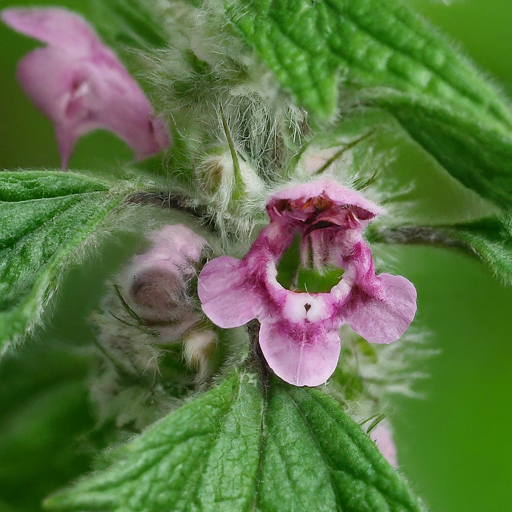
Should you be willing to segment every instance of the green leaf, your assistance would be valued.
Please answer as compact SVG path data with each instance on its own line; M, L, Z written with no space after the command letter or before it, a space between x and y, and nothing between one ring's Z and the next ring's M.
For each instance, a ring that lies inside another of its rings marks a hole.
M395 116L412 138L440 162L448 172L466 186L503 207L510 207L512 195L512 113L502 95L482 77L472 64L455 50L452 44L403 4L394 0L317 0L239 0L229 4L228 10L235 28L273 72L280 83L294 95L298 102L319 118L330 119L338 108L344 114L362 106L379 107Z
M222 384L185 405L156 424L130 443L109 453L110 465L107 469L84 479L73 486L50 497L45 503L46 508L65 511L92 510L124 512L199 511L240 512L246 510L312 512L340 510L356 512L418 511L423 509L399 475L389 466L368 436L328 397L317 390L291 387L274 378L263 392L256 373L232 373Z
M94 453L89 439L85 450L85 434L94 427L87 399L86 381L91 361L91 354L83 350L74 352L62 346L56 349L51 339L45 338L45 343L26 343L18 353L6 356L0 363L0 475L0 511L3 503L17 512L39 512L42 498L88 469Z
M403 96L374 98L374 104L388 110L408 132L410 136L430 154L455 178L465 186L504 209L509 210L512 205L512 134L509 129L505 130L497 127L483 118L473 115L464 110L457 110L457 106L441 105L431 101Z
M397 244L411 244L436 245L461 249L481 259L493 273L496 277L506 284L512 285L512 218L503 216L495 216L472 222L447 226L409 226L387 229L370 229L367 236L371 242L379 242Z
M337 85L342 80L345 88L356 89L385 86L395 90L464 104L468 110L480 113L484 112L498 123L512 124L512 115L495 89L478 75L474 67L431 27L404 5L394 0L383 0L376 3L372 0L321 0L313 2L306 0L243 0L231 3L230 14L234 24L287 88L311 111L328 117L333 114L337 103Z
M166 35L162 21L153 11L145 3L134 0L113 0L108 3L96 0L92 0L95 12L95 19L102 35L113 46L127 46L140 49L157 48L165 48L167 42Z
M41 314L57 287L63 271L87 239L97 230L108 213L118 206L129 193L126 185L112 189L108 182L72 173L33 171L5 172L0 172L0 353L8 347L7 343L20 337L40 319Z
M469 251L478 256L491 270L498 278L508 285L512 285L512 220L509 218L493 218L483 220L465 225L450 227L444 230L447 236L459 241L463 243Z

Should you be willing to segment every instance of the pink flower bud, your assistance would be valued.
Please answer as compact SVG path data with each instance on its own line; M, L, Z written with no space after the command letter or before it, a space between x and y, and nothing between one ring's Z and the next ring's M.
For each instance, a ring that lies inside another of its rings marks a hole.
M198 266L208 245L204 239L182 224L167 226L151 233L148 238L154 243L148 252L134 258L125 272L124 295L128 304L139 317L148 325L159 325L165 333L165 339L175 340L179 338L202 318L202 313L197 307L191 294L190 283L198 275Z
M378 448L384 457L389 463L389 464L395 468L398 468L397 452L396 447L393 441L390 429L386 425L379 424L370 434L371 439L375 442Z

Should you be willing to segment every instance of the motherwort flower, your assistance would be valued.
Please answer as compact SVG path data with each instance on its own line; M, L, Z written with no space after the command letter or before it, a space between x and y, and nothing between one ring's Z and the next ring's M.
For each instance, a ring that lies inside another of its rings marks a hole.
M214 259L205 266L199 277L199 295L204 312L214 323L224 328L240 326L255 318L261 322L259 341L263 354L272 370L284 380L295 385L315 386L324 383L336 369L340 350L339 328L345 322L357 333L371 343L389 343L398 339L406 330L414 317L416 309L416 292L414 286L405 278L388 274L376 275L371 251L363 237L363 231L370 221L383 210L353 190L324 179L288 188L273 196L267 204L267 211L271 221L261 232L243 260L225 256ZM301 252L304 262L309 259L317 269L325 265L334 265L344 269L342 280L327 293L298 292L286 289L277 280L277 264L298 233L301 237Z
M61 8L11 8L2 11L1 16L3 21L12 28L47 44L44 48L34 50L21 60L18 66L18 79L25 92L42 112L53 121L61 155L62 168L66 169L68 160L78 138L91 131L102 128L112 131L131 146L137 159L141 159L160 152L169 145L168 131L164 123L153 116L152 107L143 92L111 50L102 43L95 32L80 16Z

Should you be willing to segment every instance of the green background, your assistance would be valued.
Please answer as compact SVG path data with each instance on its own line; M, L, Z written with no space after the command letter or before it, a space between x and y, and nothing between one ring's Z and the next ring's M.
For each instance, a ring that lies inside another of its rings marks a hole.
M396 397L392 416L402 470L428 502L433 512L501 512L512 510L512 410L512 290L502 287L476 260L443 249L408 247L395 249L396 268L414 283L418 291L418 314L416 322L430 333L427 347L441 350L439 354L425 361L421 367L430 377L414 386L423 398L415 399ZM17 433L17 442L27 442L26 457L23 464L11 464L10 469L24 474L10 481L0 468L0 488L9 481L13 487L0 495L0 512L10 510L1 500L29 507L45 492L87 466L88 455L82 445L72 468L65 462L48 462L44 481L34 491L26 486L26 480L35 480L48 450L64 455L77 446L47 430L63 430L70 439L90 428L85 398L74 399L51 421L37 421L43 414L27 391L23 397L23 412L15 390L0 393L0 439L0 466L10 455L13 432ZM57 167L59 160L51 125L26 99L14 79L15 63L35 45L32 41L0 25L0 74L0 168ZM512 60L509 50L512 46L512 3L508 0L466 0L449 5L423 0L411 0L411 4L452 37L507 94L512 98ZM37 334L37 340L28 343L27 354L47 344L54 347L62 343L82 342L88 331L83 318L90 310L98 293L98 283L89 284L91 275L104 274L107 267L119 261L121 253L118 246L111 262L92 260L69 277L60 298L63 309L46 332ZM69 165L75 169L94 169L107 164L115 166L130 157L131 151L111 134L98 132L81 139ZM11 360L0 369L0 386L14 380L14 387L27 388L12 376L20 374L16 366L20 361ZM1 409L31 416L35 426L20 433ZM58 2L87 14L87 4L76 1ZM83 363L63 359L63 364L76 365L75 377L83 372ZM13 495L25 492L25 500L17 501ZM42 428L51 442L41 442ZM0 8L12 4L0 0ZM68 372L62 371L62 378L69 380ZM28 5L35 2L17 2Z

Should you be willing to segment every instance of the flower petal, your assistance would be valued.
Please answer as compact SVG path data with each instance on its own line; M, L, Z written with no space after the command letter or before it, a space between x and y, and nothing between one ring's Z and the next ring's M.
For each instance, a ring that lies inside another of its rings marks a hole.
M74 64L75 59L71 57L63 50L54 48L38 48L27 55L18 63L17 77L24 91L41 111L55 123L59 122L66 118L69 102L73 93L73 89L78 89L82 78L78 69Z
M267 322L262 320L259 336L260 345L264 356L271 369L284 381L297 386L317 386L323 384L334 372L338 362L340 351L340 339L337 330L327 332L323 322L315 323L294 323L282 321L274 322Z
M268 203L267 209L271 218L274 218L273 212L277 205L283 200L291 200L289 201L302 200L306 201L309 199L326 197L338 205L345 205L357 207L368 212L373 216L385 213L385 210L372 202L356 191L344 186L338 184L332 180L324 179L319 179L310 182L293 186L289 186L283 190L275 194Z
M53 8L49 9L9 9L2 12L3 19L14 28L47 42L50 46L34 50L19 63L18 78L23 89L32 100L54 123L62 160L62 168L66 167L68 158L78 137L93 130L103 128L112 131L132 147L138 160L160 152L170 144L167 128L161 120L154 119L151 105L138 85L131 77L112 51L101 43L94 32L83 19L63 9Z
M384 273L375 278L375 283L372 290L363 290L356 288L353 296L344 308L344 319L355 332L371 343L379 343L388 344L400 338L408 328L413 319L417 309L416 302L417 295L414 285L404 277Z
M198 292L204 313L217 325L222 328L228 328L237 327L245 324L259 315L262 309L261 299L250 287L246 281L246 275L241 261L227 256L222 256L211 261L205 266L200 274L198 284Z
M62 8L11 8L1 11L1 19L12 28L17 31L52 46L63 48L70 53L87 55L93 46L100 42L95 32L81 16Z
M397 450L392 437L391 432L387 426L383 424L379 424L371 433L370 438L376 443L377 447L380 451L389 464L396 469L398 468Z
M55 48L39 48L30 53L19 62L17 74L19 83L27 95L34 103L54 124L62 162L62 168L66 169L68 159L79 136L88 131L101 127L99 123L94 123L84 108L80 109L78 103L87 102L88 86L87 79L83 71L76 64L76 60L63 50Z
M163 252L168 260L172 262L179 268L189 265L191 261L196 263L200 260L203 250L209 246L208 242L201 236L182 224L172 224L151 232L147 236L149 240L153 243L155 247L154 251Z

